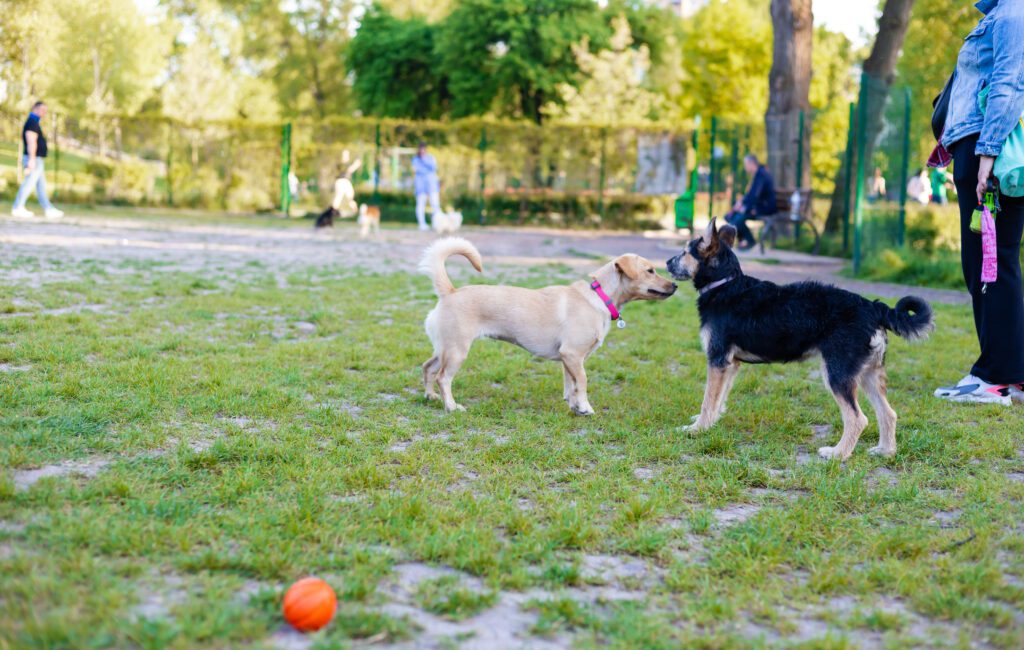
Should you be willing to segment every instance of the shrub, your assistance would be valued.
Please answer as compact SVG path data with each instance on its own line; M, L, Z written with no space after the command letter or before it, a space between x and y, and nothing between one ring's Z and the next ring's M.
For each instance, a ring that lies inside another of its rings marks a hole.
M220 208L222 204L222 183L216 172L212 169L207 167L199 167L195 169L185 163L175 163L172 167L171 176L174 204L197 208Z
M274 201L269 192L267 184L264 179L257 177L250 171L236 171L232 172L226 192L225 206L228 211L235 212L242 212L265 211L273 208Z
M119 161L114 167L110 179L106 184L106 195L108 199L117 200L135 204L143 202L152 195L155 182L155 174L152 166L145 163L134 161Z

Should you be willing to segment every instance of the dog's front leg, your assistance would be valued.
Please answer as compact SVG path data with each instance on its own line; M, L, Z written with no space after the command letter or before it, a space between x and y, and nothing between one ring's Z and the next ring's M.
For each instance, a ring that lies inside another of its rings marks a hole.
M563 398L571 407L575 408L575 384L567 365L563 362Z
M717 422L721 414L721 408L727 395L728 389L732 384L730 374L733 379L738 368L738 364L729 364L723 367L719 367L709 363L706 386L700 414L694 423L683 427L683 431L696 432L708 429Z
M570 406L577 415L591 415L595 412L589 402L587 394L587 379L582 357L569 353L563 353L562 358L565 370L570 376L573 386L570 399Z

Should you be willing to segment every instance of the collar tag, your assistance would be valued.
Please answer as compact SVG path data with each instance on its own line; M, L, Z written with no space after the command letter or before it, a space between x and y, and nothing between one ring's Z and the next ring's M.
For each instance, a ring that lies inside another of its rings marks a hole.
M619 318L617 321L617 325L618 329L625 329L626 327L626 323L623 319Z

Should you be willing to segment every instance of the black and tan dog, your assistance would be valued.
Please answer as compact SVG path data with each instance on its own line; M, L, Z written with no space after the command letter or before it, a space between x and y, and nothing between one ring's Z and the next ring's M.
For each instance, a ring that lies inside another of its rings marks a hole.
M858 387L866 393L876 413L880 433L879 444L869 451L886 457L896 453L895 427L897 418L886 398L885 356L888 330L908 339L924 339L933 327L932 311L928 303L917 297L903 297L893 309L879 301L872 302L854 293L810 281L781 286L744 275L732 247L737 232L731 225L717 229L714 219L702 236L692 240L680 254L667 261L667 269L676 279L692 281L699 294L697 302L701 324L700 336L708 361L708 374L701 412L687 429L698 432L714 425L724 411L725 403L741 363L799 362L820 355L825 382L839 405L843 420L843 436L835 447L821 447L817 452L824 458L847 459L868 422L857 402Z

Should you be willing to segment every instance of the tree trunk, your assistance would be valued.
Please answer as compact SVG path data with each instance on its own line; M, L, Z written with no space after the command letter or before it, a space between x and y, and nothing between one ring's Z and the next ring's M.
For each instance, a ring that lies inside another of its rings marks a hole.
M810 150L811 134L809 93L811 77L813 34L812 0L772 0L771 9L774 36L773 61L770 76L770 91L769 104L765 119L767 150L767 166L772 173L777 187L797 189L809 187L810 181ZM799 130L801 111L805 115L804 133L801 141ZM802 148L802 163L801 178L797 178L798 159Z
M878 137L881 133L886 103L890 89L895 77L895 69L908 27L914 0L886 0L879 22L879 31L872 48L870 55L863 65L867 86L861 97L867 101L865 125L858 125L858 131L868 134L863 155L866 161L872 160ZM853 169L847 170L844 163L837 174L834 192L825 230L832 232L840 230L848 203L847 190L856 191L851 187L850 176L858 166L856 141L853 147Z

